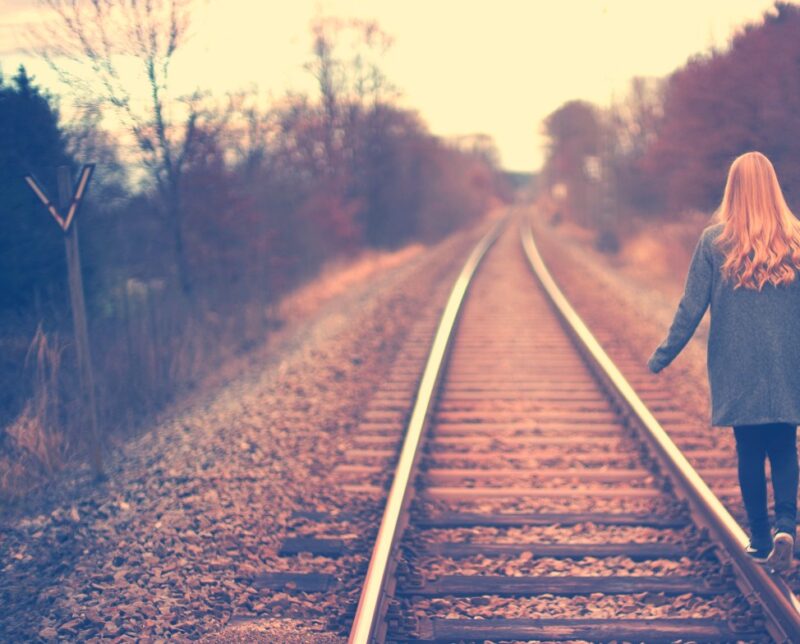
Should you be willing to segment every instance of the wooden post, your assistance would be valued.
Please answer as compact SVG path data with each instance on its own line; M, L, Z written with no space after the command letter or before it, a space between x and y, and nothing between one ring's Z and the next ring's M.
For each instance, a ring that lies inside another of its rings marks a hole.
M74 194L72 193L71 176L69 166L59 166L57 174L59 201L58 207L51 203L44 190L32 175L26 175L24 179L40 201L64 232L70 299L78 364L78 371L83 421L88 421L90 458L97 479L104 479L102 456L97 419L95 391L81 272L77 225L75 217L86 191L94 169L94 164L83 165Z
M78 362L79 380L81 391L84 421L89 422L89 443L90 459L95 475L99 478L104 477L101 445L99 435L92 363L87 324L78 239L77 219L72 219L65 231L65 240L68 281ZM67 212L73 200L71 174L68 166L59 166L57 176L58 180L59 208L62 212Z

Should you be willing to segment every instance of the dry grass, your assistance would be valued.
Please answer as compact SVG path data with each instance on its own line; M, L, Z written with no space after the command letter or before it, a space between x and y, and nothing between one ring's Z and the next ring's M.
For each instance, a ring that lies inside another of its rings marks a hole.
M620 249L616 254L601 254L596 249L597 231L563 219L557 226L557 235L582 249L586 253L605 263L633 282L650 287L655 287L672 297L680 296L691 256L702 229L710 223L710 215L694 211L683 213L679 218L666 220L659 218L632 216L625 220L625 226L618 226Z
M125 441L131 434L145 428L152 415L193 389L213 387L242 370L241 360L268 343L278 321L287 329L314 314L322 305L384 271L406 263L422 252L424 245L414 244L392 252L366 251L327 265L316 279L290 293L271 306L261 302L246 302L222 311L203 306L192 308L163 291L142 289L120 291L116 315L95 325L92 338L99 420L106 448ZM77 383L73 382L74 358L71 345L38 329L29 347L25 373L32 383L31 395L16 418L0 434L0 501L16 499L47 481L56 471L81 458L82 440Z
M710 222L707 214L694 212L686 214L677 220L664 222L651 220L637 221L630 236L624 239L618 258L619 266L630 273L659 283L672 290L676 284L681 285L691 258L692 253L702 230Z
M320 273L320 277L283 298L277 306L278 317L286 319L305 316L317 309L319 305L344 292L352 286L363 282L376 273L400 265L420 253L425 246L419 244L413 244L391 252L365 251L353 258L339 259L324 266Z
M68 445L65 429L61 421L59 381L63 349L57 337L49 337L39 325L29 348L25 366L33 379L33 395L13 422L5 428L5 439L7 443L0 459L0 498L13 498L21 494L33 479L41 479L50 476L62 466Z

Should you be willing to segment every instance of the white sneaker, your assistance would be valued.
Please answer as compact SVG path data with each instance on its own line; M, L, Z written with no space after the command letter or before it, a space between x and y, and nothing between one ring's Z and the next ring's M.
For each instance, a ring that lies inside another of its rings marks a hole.
M788 532L779 531L775 534L772 549L767 558L767 564L774 572L781 572L789 569L793 563L794 547L794 537Z

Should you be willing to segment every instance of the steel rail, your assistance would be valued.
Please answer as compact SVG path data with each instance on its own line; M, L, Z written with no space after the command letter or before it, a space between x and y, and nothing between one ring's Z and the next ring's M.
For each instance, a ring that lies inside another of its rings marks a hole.
M394 557L408 520L407 516L414 491L413 483L420 457L420 450L432 407L465 296L478 266L488 250L497 239L508 218L504 218L495 224L473 249L460 272L450 293L438 325L417 391L413 408L406 430L403 443L372 554L348 640L350 644L366 644L373 641L383 642L385 636L381 624L386 608L386 592L392 592Z
M532 270L549 297L551 303L592 369L618 404L627 420L647 442L672 482L676 494L687 501L692 515L696 522L708 529L712 539L722 546L719 557L731 563L739 585L746 595L754 597L763 607L767 621L767 629L776 642L800 642L800 603L787 584L780 576L768 573L766 569L752 560L744 549L748 542L745 532L688 461L606 353L555 283L535 245L530 222L523 219L520 228L521 241Z

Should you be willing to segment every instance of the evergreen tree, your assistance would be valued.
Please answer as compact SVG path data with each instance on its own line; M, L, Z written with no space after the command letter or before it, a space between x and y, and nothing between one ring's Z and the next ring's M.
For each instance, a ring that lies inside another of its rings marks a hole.
M59 127L59 114L50 96L39 89L22 66L8 84L0 74L0 315L14 317L34 312L39 316L63 311L66 300L64 245L62 231L45 210L22 178L30 172L44 185L50 198L57 200L55 177L57 165L69 164L64 135Z

